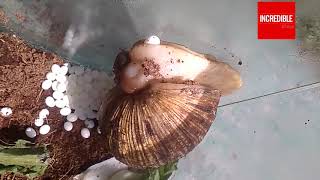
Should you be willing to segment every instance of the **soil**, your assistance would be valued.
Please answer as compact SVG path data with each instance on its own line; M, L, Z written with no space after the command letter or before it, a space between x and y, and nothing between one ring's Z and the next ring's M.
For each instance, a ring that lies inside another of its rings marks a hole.
M41 51L33 48L28 45L22 40L15 36L8 34L0 33L0 107L11 107L13 110L13 114L7 118L0 116L0 144L12 143L18 139L25 139L40 144L48 144L50 152L49 165L43 177L45 179L66 179L71 176L79 173L94 164L103 160L110 158L106 144L106 139L99 135L96 130L92 130L90 138L87 139L81 138L80 131L84 123L79 120L75 122L73 130L69 132L64 131L63 126L64 119L59 113L58 108L49 108L50 114L48 118L48 123L51 127L50 134L38 136L34 139L27 138L24 133L25 128L30 126L37 129L33 124L34 120L38 115L40 110L47 107L44 103L44 99L53 92L49 90L45 91L41 91L41 84L45 77L46 73L50 71L52 64L62 64L65 62L56 55L51 53Z

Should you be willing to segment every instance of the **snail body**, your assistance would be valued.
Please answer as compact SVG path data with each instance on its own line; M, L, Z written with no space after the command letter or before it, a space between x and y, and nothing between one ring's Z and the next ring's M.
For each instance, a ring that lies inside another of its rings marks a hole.
M182 82L188 80L195 81L200 84L208 86L221 91L223 95L229 94L240 87L242 83L239 73L226 64L218 61L212 56L198 53L190 50L183 46L176 44L163 41L158 45L145 43L146 40L141 40L134 44L130 51L127 53L128 62L120 75L120 85L125 92L130 93L142 89L150 82L156 81L167 82L174 82L178 81Z
M214 120L221 95L228 94L242 86L239 74L228 65L202 54L194 52L180 45L157 40L154 36L153 39L140 40L128 51L123 51L118 54L114 65L115 81L117 86L110 90L98 113L101 130L108 139L108 143L111 152L115 158L131 167L140 169L147 168L154 168L175 161L184 156L197 146L206 134Z

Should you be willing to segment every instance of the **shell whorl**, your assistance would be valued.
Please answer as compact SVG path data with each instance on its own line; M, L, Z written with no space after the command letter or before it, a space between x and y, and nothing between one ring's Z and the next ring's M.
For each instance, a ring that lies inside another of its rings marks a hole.
M111 91L105 102L108 108L105 113L105 118L104 122L101 126L104 132L108 132L106 136L110 137L109 142L111 153L120 161L131 167L138 168L144 168L157 167L176 160L184 156L200 143L210 127L214 119L220 97L220 91L198 85L175 84L169 83L156 83L149 86L143 91L133 94L125 94L116 87Z

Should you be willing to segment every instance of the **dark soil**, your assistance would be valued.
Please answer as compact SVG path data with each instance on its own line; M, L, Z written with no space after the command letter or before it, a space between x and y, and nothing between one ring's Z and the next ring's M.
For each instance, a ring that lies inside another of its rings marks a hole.
M45 77L46 73L50 71L52 64L64 64L63 60L54 54L40 51L29 46L22 40L9 34L0 33L0 107L6 106L13 108L13 114L7 118L0 117L0 143L12 143L18 139L26 139L38 143L49 144L50 155L48 168L45 174L46 179L65 179L84 170L91 165L109 158L106 142L106 138L101 137L96 130L91 130L91 135L89 139L83 139L80 134L83 123L79 121L75 122L73 130L70 132L63 131L63 125L64 119L59 113L58 108L50 108L50 114L48 118L48 123L51 127L50 134L38 136L34 139L28 139L24 133L25 128L30 126L36 128L33 123L42 108L47 108L43 101L47 96L52 93L50 90L44 91L41 90L41 84Z

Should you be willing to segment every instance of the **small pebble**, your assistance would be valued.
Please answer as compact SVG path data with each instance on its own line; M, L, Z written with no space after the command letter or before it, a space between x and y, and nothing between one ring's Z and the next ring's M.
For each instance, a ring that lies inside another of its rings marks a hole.
M55 101L53 97L50 96L46 98L45 101L46 105L49 107L54 107L55 105Z
M52 89L55 91L57 91L57 87L58 83L57 81L53 81L52 84Z
M68 72L68 67L66 66L62 66L60 69L60 70L59 74L62 75L66 75Z
M53 94L53 98L55 98L57 100L61 100L64 96L64 94L63 93L58 91L54 91Z
M59 74L60 70L61 67L57 64L53 64L51 68L51 71L55 74Z
M39 133L43 135L48 134L50 130L50 126L46 124L46 125L41 126L39 130Z
M56 75L54 73L50 72L46 74L46 76L47 80L54 81L56 79Z
M94 121L90 120L85 120L84 123L86 127L90 129L94 128L95 124Z
M52 81L48 80L45 80L42 84L42 86L41 86L43 90L47 90L51 88L52 84Z
M67 131L71 131L73 128L73 124L70 122L68 121L64 123L64 129Z
M73 122L77 121L78 118L76 114L72 113L67 116L67 119L69 122Z
M44 124L44 119L38 118L34 120L36 121L34 122L35 126L40 127Z
M33 138L36 137L36 132L33 128L29 127L27 129L26 127L25 133L29 138Z
M90 136L90 130L87 128L82 128L81 131L81 136L84 138L89 138Z
M39 113L39 118L42 119L46 118L49 114L49 110L47 109L42 109Z
M60 110L60 114L63 116L67 116L71 113L71 109L67 107L66 107L64 108L63 108Z
M59 108L63 108L68 104L64 103L66 102L60 99L55 101L55 106Z
M5 117L9 117L12 113L12 109L9 107L5 107L1 108L1 110L0 112L1 116Z

